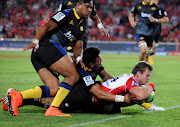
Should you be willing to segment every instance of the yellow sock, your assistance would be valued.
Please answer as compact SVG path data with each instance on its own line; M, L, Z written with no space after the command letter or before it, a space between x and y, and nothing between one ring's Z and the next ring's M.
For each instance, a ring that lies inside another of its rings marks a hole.
M154 58L154 53L151 53L148 58L148 60L149 64L153 66Z
M42 89L38 86L36 87L35 88L24 91L20 92L24 100L25 99L37 98L41 98L42 94Z
M59 87L58 91L51 105L51 106L58 107L59 107L62 102L69 93L71 91L63 87Z
M140 105L146 109L150 108L152 105L148 103L143 102L143 103Z

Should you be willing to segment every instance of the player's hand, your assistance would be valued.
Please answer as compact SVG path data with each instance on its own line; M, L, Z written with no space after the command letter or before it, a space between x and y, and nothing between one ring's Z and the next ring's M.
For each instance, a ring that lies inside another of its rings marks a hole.
M110 35L105 28L100 28L100 30L101 34L106 35L108 37L110 37Z
M130 25L134 28L135 28L138 22L134 22Z
M124 102L130 104L132 100L135 100L135 96L128 93L124 96Z
M156 89L155 85L156 84L152 83L147 84L152 87L153 91L157 90Z
M149 17L150 22L155 22L155 18L152 16Z
M30 49L34 48L34 52L36 52L36 51L39 47L39 45L34 43L30 43L30 44L23 48L23 51L26 51Z
M79 60L80 65L81 63L81 68L83 68L86 72L85 64L81 61L83 60ZM77 63L76 62L76 64L77 64Z

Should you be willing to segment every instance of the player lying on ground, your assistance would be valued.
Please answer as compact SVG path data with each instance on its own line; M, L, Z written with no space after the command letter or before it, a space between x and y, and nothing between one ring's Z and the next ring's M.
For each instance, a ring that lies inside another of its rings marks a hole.
M73 89L67 97L63 102L64 107L63 110L67 112L67 111L72 112L94 112L99 111L104 113L108 113L119 112L120 108L118 106L117 110L113 108L112 109L113 104L111 107L111 111L109 108L107 112L107 110L104 108L108 107L105 105L110 105L106 102L105 104L104 102L97 105L98 104L91 100L95 97L97 103L97 99L113 101L119 102L123 102L123 97L118 95L119 94L112 96L111 94L109 97L108 93L100 89L99 84L95 84L95 81L92 79L95 79L98 74L99 74L102 79L105 80L109 78L112 78L112 76L108 74L102 66L101 63L102 60L99 54L100 51L96 48L87 48L83 53L83 62L85 63L86 67L88 67L86 72L78 65L77 64L77 69L81 78L78 81L75 85ZM23 101L22 105L26 105L30 104L34 105L45 106L36 101L32 100L23 100ZM51 99L41 99L41 102L47 105L51 104ZM124 98L124 102L128 103L129 106L129 102L128 98L131 99L130 95L128 94L124 93L122 94L126 94ZM160 110L161 107L153 106L150 105L152 111L153 110ZM149 105L148 103L143 103L143 106L147 107L146 105L150 106ZM123 106L123 104L117 103L116 104L116 105ZM94 104L96 104L96 105L94 109ZM94 96L91 95L93 94Z

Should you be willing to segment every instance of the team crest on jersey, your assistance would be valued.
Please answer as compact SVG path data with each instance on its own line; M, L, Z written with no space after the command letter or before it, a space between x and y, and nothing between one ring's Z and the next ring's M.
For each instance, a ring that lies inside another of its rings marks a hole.
M65 17L65 14L61 12L59 12L53 16L54 19L59 22L61 20Z
M139 5L138 9L142 9L141 5L140 7Z
M72 49L72 46L69 46L65 49L70 50Z
M94 84L94 81L91 76L87 76L83 77L83 79L84 80L86 85L89 86L92 84Z
M69 1L67 5L68 6L72 5L73 4Z
M69 23L69 24L74 25L74 23L72 19Z
M80 30L83 31L83 26L82 27L81 25Z
M151 10L156 10L156 8L155 7L151 7Z

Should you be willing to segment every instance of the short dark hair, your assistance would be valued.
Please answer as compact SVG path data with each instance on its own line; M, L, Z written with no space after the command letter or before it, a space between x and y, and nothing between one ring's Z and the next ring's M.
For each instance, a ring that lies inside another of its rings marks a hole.
M83 55L82 60L86 67L89 67L90 62L91 63L95 63L96 62L96 58L98 57L100 53L100 49L99 49L95 47L88 47L90 48L86 48L83 52Z
M85 3L89 3L94 1L90 0L77 0L77 3L81 3L79 4Z
M139 71L142 75L143 71L144 73L147 67L150 71L153 71L153 67L148 63L144 61L140 61L142 62L137 63L134 67L132 71L132 75L133 73L135 76L138 71Z

